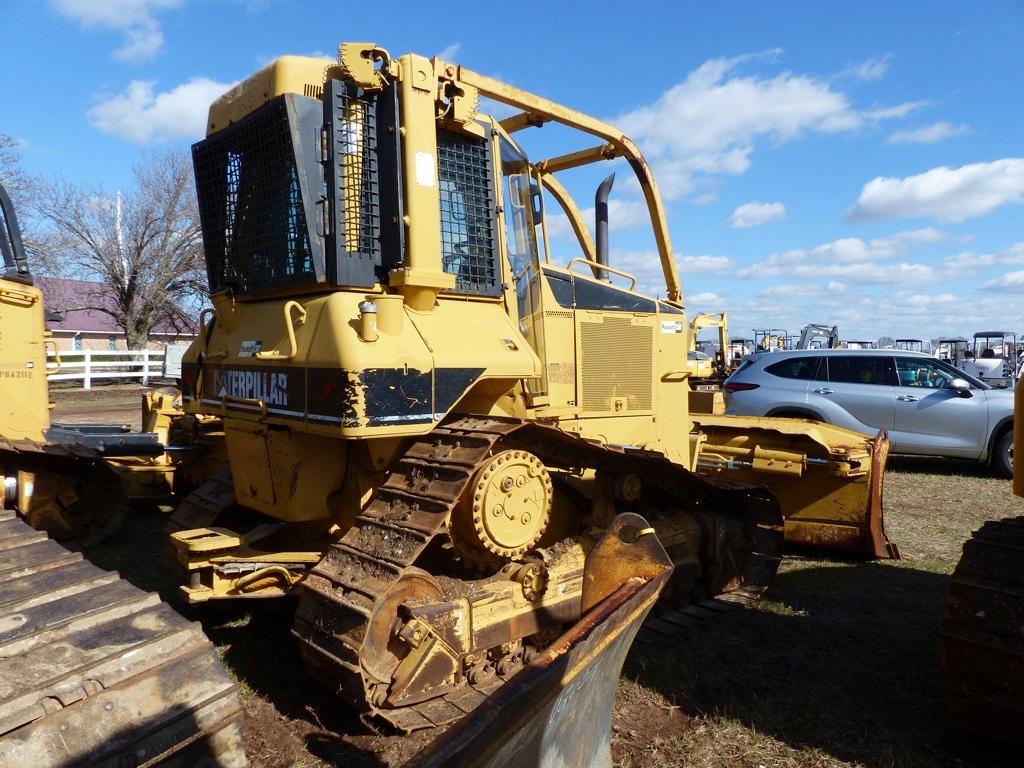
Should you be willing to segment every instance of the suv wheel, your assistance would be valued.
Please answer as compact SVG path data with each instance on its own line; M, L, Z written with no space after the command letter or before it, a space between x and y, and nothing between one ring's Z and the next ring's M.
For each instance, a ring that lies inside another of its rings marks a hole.
M1013 475L1013 429L1006 429L995 441L992 458L992 464L997 473L1004 477L1011 478Z

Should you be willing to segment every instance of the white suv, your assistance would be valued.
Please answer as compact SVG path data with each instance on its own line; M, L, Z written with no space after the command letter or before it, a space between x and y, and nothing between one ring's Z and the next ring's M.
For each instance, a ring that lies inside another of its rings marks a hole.
M798 350L750 354L724 384L726 413L739 415L800 417L823 421L870 434L885 428L895 453L958 457L990 462L997 472L1009 478L1013 471L1013 390L992 388L944 362L920 353L889 350Z

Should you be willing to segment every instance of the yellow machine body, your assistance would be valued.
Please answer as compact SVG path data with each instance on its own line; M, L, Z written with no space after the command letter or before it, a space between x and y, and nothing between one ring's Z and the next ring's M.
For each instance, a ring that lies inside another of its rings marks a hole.
M607 123L440 59L407 54L395 59L373 43L344 43L336 61L286 57L241 83L211 107L208 136L192 148L213 307L201 315L199 337L182 360L183 397L188 413L222 419L229 469L195 491L175 513L173 543L188 601L282 596L295 587L300 597L293 632L308 668L345 698L407 731L449 722L484 701L488 690L545 645L558 629L578 620L586 591L586 563L618 514L635 512L652 518L633 538L657 531L676 567L671 599L692 602L720 594L756 600L778 567L784 521L776 497L820 472L788 507L803 528L833 518L862 535L829 542L879 555L868 534L870 496L880 524L880 480L885 439L808 432L805 422L691 417L687 317L662 203L649 168L633 141ZM609 263L606 238L594 240L559 175L580 166L626 158L646 202L665 283L663 299L639 292L636 278ZM574 152L530 162L516 136L552 121L596 143ZM553 200L578 236L578 249L566 263L554 263L545 227ZM502 121L478 111L482 96L514 108Z
M50 422L46 362L46 337L42 294L37 287L0 277L0 424L0 435L9 440L26 440L41 441Z
M338 99L343 128L344 174L364 177L369 160L355 150L371 140L365 110L339 92L354 89L373 98L388 88L398 105L393 118L402 143L389 168L402 180L395 191L403 216L390 224L400 254L377 253L376 271L360 265L362 286L318 274L299 286L260 285L257 290L241 290L212 274L213 309L204 314L202 333L183 361L186 409L223 419L237 502L284 522L351 519L409 438L427 434L452 413L503 415L549 423L600 443L655 450L692 471L724 432L746 444L759 441L794 443L793 432L809 432L801 421L782 431L760 428L757 420L719 417L713 433L695 438L689 403L691 367L684 362L701 327L717 327L726 349L728 337L726 314L698 315L687 325L678 275L655 182L636 147L613 126L450 63L409 54L393 61L371 43L341 45L339 61L285 56L231 90L211 106L206 145L220 140L280 102L295 116L319 100ZM665 278L667 299L658 300L636 292L636 278L601 262L577 207L555 173L621 156L630 158L647 201ZM880 517L880 483L871 501L872 452L884 442L833 431L831 442L817 434L804 439L797 453L804 470L799 490L777 489L800 499L783 507L806 514L791 530L795 537L827 544L830 535L813 534L819 520L831 530L830 517L869 540L869 507ZM459 194L491 195L492 291L460 290L459 259L472 259L469 227L458 219ZM601 144L581 151L529 163L512 134L551 120L597 137ZM579 255L563 266L552 262L546 246L542 189L559 204L579 236ZM466 143L490 166L486 190L455 187L464 180L443 175ZM339 204L333 220L342 260L367 209ZM500 122L476 111L483 94L523 111ZM853 443L859 459L848 478L829 446ZM207 559L181 542L182 559L206 567ZM771 484L777 472L756 461L744 474L765 474ZM302 142L293 145L300 177ZM841 503L824 486L840 485ZM203 189L204 173L197 165L197 182ZM301 118L292 117L294 138ZM333 79L336 94L324 95Z

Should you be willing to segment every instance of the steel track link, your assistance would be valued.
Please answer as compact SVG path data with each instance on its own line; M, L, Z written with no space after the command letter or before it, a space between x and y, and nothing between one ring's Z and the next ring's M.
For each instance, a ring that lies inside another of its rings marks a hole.
M9 511L0 511L0 768L92 766L241 767L247 764L242 744L239 692L198 624L187 621L155 595L143 592L111 572L104 571L46 537Z
M353 526L330 550L299 587L300 600L292 631L309 672L363 712L381 717L404 732L453 722L474 709L505 681L496 675L483 685L465 684L444 696L398 708L379 708L382 699L367 701L366 687L384 694L388 686L387 669L376 678L360 652L371 626L375 606L403 576L417 571L413 564L436 536L446 534L451 512L476 471L500 441L502 448L520 448L534 453L548 465L570 470L635 471L647 485L680 501L680 506L702 507L715 514L742 516L749 543L740 583L715 603L754 601L766 590L777 568L782 548L782 517L774 498L760 488L697 476L655 452L601 445L555 428L518 420L468 417L446 424L412 443Z
M953 719L967 729L1007 742L1024 744L1024 517L987 522L964 544L963 555L951 577L940 625L940 671L948 709Z

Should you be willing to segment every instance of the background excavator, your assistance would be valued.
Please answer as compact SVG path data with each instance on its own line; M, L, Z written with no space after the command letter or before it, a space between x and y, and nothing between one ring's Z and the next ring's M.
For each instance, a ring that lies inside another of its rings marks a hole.
M293 633L311 673L364 712L406 731L451 722L470 712L580 617L587 561L617 514L638 512L650 521L676 566L666 602L685 606L715 597L743 602L765 591L778 564L784 523L787 537L880 556L894 554L881 528L881 477L887 441L794 420L691 418L688 408L687 322L662 204L648 167L633 142L607 123L446 61L407 54L395 59L372 43L344 43L337 61L285 56L233 88L211 106L206 139L192 147L213 308L202 315L200 337L182 361L185 410L222 418L229 466L187 497L171 521L183 593L192 603L299 595ZM621 157L628 161L645 196L665 280L664 300L639 293L635 278L608 262L606 206L597 205L596 243L557 174ZM517 137L555 123L594 141L578 151L530 162ZM548 200L557 202L577 235L579 253L563 266L551 259L545 222ZM498 121L479 110L481 96L512 107L513 115Z

